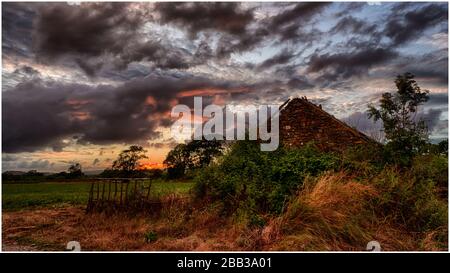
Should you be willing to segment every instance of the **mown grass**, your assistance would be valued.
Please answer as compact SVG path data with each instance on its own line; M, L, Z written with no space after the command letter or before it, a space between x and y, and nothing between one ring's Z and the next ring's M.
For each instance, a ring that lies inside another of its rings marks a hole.
M52 206L59 206L64 204L77 205L86 205L88 199L90 187L90 182L43 182L39 183L24 183L2 184L2 206L3 210L16 210L39 207ZM184 194L190 190L193 184L189 182L175 182L155 181L152 185L152 195L159 197L173 193Z

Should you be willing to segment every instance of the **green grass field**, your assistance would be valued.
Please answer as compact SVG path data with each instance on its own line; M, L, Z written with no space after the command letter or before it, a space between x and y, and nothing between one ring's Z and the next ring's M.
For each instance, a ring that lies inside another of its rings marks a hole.
M83 205L87 204L90 187L90 182L43 182L39 183L24 183L2 184L2 210L15 210L46 206L56 206L65 204L78 205ZM156 196L160 196L173 193L185 194L190 190L193 184L189 182L173 182L155 181L152 185L152 195Z

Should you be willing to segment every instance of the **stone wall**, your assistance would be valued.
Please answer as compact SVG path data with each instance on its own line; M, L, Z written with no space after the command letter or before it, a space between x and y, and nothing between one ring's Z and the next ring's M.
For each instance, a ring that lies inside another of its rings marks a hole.
M374 141L355 129L340 121L317 106L310 102L305 98L296 98L291 100L281 108L280 117L280 143L288 147L300 147L312 141L319 149L326 151L341 151L353 146L368 143Z

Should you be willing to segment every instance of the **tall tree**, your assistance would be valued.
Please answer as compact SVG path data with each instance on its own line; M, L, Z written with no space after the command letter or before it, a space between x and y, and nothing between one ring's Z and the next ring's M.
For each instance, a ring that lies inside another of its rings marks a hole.
M82 171L82 167L80 163L75 163L71 165L70 166L68 169L69 177L76 178L74 177L79 177L84 175Z
M171 177L179 177L184 175L185 171L189 168L191 164L190 159L190 155L187 149L187 145L185 144L178 144L169 152L166 158L163 163L166 165L168 171L168 175Z
M122 151L119 155L117 159L113 163L112 168L113 170L122 171L126 173L129 173L137 170L139 163L140 160L148 158L145 154L148 152L143 148L143 147L135 145L131 145L128 149Z
M417 114L419 107L429 99L428 90L422 90L414 79L414 75L410 73L396 76L395 84L398 90L394 93L385 92L379 102L379 109L373 105L369 105L368 110L368 116L375 121L382 120L387 143L387 149L391 151L393 159L399 163L408 164L412 156L417 153L426 142L428 138L428 129L423 119L417 119Z
M206 140L194 140L186 144L179 144L172 150L168 154L164 162L167 167L170 177L177 177L181 176L185 174L186 170L198 168L203 167L209 165L214 158L222 154L223 147L221 141L213 140L210 141Z
M222 146L222 142L217 140L194 140L187 144L187 149L190 155L191 163L194 168L203 167L209 165L212 160L216 157L222 154L223 147Z

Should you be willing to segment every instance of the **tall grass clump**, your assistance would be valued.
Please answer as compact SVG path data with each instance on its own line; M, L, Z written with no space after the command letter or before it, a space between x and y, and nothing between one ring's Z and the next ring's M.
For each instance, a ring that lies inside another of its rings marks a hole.
M370 143L366 145L359 145L350 148L344 151L341 155L342 161L341 168L349 173L351 173L357 177L363 179L372 177L380 172L384 168L386 161L384 157L384 153L383 146L379 144L374 143Z
M420 232L438 228L447 225L447 221L448 208L445 200L439 197L435 181L432 179L423 179L422 176L415 174L417 170L412 169L411 172L403 172L393 167L387 167L375 178L371 182L377 189L379 193L378 198L374 199L373 208L378 215L389 218L413 231Z
M351 249L356 245L362 246L373 238L371 236L372 214L366 202L375 197L377 193L374 187L355 181L344 172L327 173L317 178L308 179L305 184L293 197L287 205L287 209L279 218L279 230L284 236L278 245L279 249L290 249L294 248L306 250L324 250Z
M412 166L412 172L416 180L427 181L431 181L438 188L437 190L446 197L448 190L448 156L439 154L430 153L418 156L414 158Z

